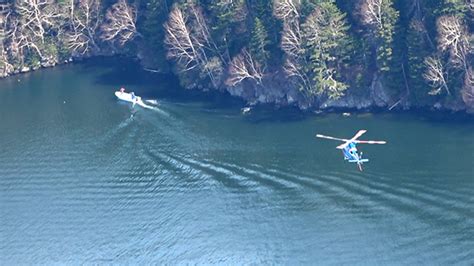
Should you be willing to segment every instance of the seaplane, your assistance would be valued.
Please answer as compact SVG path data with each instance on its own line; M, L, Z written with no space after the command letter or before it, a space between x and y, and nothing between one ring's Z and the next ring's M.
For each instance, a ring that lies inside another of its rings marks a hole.
M335 148L341 149L343 153L344 159L351 163L357 163L360 171L363 171L362 164L370 161L367 159L362 159L362 152L358 153L356 146L356 144L386 144L386 141L362 140L357 139L367 132L367 130L360 130L350 139L345 139L337 138L320 134L317 134L316 137L326 139L335 140L345 142Z

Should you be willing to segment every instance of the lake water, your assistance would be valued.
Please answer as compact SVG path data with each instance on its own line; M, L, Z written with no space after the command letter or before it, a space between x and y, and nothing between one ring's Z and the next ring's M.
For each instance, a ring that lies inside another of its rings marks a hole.
M293 110L277 111L263 108L245 116L240 113L241 103L219 96L191 96L176 86L176 81L168 77L141 73L136 65L120 60L102 60L40 71L0 80L0 261L2 265L29 264L135 264L143 263L256 264L338 264L473 265L474 260L474 123L472 119L433 118L425 115L395 114L362 114L345 117L336 114L322 115L304 115ZM370 160L361 173L355 165L343 161L341 152L334 148L340 143L314 138L316 133L350 138L359 129L369 130L362 138L388 140L388 145L364 145L359 147ZM160 100L159 110L146 110L116 101L113 91L122 85L147 98Z

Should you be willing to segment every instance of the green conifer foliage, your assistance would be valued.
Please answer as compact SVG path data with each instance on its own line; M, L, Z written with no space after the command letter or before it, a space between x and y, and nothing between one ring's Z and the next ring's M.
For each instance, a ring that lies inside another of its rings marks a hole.
M267 46L269 43L267 31L261 20L259 18L255 18L254 23L253 29L251 33L251 37L250 41L249 46L250 51L255 58L260 64L265 65L270 55Z
M469 0L444 0L440 1L443 2L441 6L439 14L443 15L454 15L463 18L465 17L468 11L468 4Z
M397 21L399 14L393 7L390 1L382 1L383 5L383 9L385 10L384 15L382 21L383 25L379 29L378 35L381 40L381 45L377 49L377 58L381 66L380 70L385 71L390 71L390 60L392 59L393 49L392 45L394 40L395 24Z
M424 82L423 75L425 72L425 60L430 54L430 49L429 44L426 39L427 33L423 23L417 19L412 19L407 32L407 44L406 42L408 53L408 76L411 95L412 100L418 103L425 99L429 91L429 86Z
M372 41L375 46L376 54L376 61L378 70L382 72L386 72L390 70L390 66L393 52L393 45L395 29L395 25L397 22L399 16L399 12L393 7L393 0L363 0L360 9L363 23L369 26L370 32L370 36L372 37Z
M310 63L310 67L315 85L314 90L309 94L325 94L331 98L339 98L348 87L342 80L341 72L347 63L349 58L348 55L351 49L351 40L348 34L349 26L346 20L345 14L339 10L333 1L327 1L318 4L315 10L308 18L304 26L305 35L307 42L307 50L309 51Z
M153 55L153 58L149 61L155 66L161 66L163 69L166 65L166 61L165 56L166 52L163 44L164 36L163 24L166 21L167 15L169 12L169 5L168 0L150 0L145 3L143 21L140 25L139 31L143 34L144 38L143 38L148 48Z
M211 26L213 39L216 40L216 45L227 62L229 62L231 56L237 54L246 43L248 40L248 35L247 28L244 23L247 17L247 12L244 0L226 1L228 0L218 0L216 1L210 1L209 4ZM235 37L239 35L239 38Z

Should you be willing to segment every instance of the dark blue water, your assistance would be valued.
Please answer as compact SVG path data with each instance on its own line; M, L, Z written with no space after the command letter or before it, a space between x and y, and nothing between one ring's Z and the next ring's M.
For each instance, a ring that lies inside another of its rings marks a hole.
M474 124L472 119L437 119L419 114L363 114L346 117L338 115L308 116L293 111L255 110L248 116L240 115L239 104L219 96L192 96L178 87L172 78L141 73L126 61L106 61L56 68L0 80L0 251L0 264L136 264L149 263L250 264L338 264L473 265L474 259ZM363 138L388 140L388 144L359 146L369 161L363 172L343 161L340 151L334 148L340 143L313 138L316 132L348 138L361 128L369 130ZM125 86L139 95L160 101L159 110L145 110L117 102L112 92L119 86Z

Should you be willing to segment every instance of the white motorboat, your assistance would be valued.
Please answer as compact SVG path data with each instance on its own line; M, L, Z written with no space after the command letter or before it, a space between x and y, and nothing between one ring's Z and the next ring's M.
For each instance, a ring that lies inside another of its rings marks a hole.
M115 94L117 98L124 101L129 102L133 104L133 106L138 105L144 108L151 109L153 109L153 107L145 104L141 98L141 97L133 95L134 94L120 91L116 91Z

